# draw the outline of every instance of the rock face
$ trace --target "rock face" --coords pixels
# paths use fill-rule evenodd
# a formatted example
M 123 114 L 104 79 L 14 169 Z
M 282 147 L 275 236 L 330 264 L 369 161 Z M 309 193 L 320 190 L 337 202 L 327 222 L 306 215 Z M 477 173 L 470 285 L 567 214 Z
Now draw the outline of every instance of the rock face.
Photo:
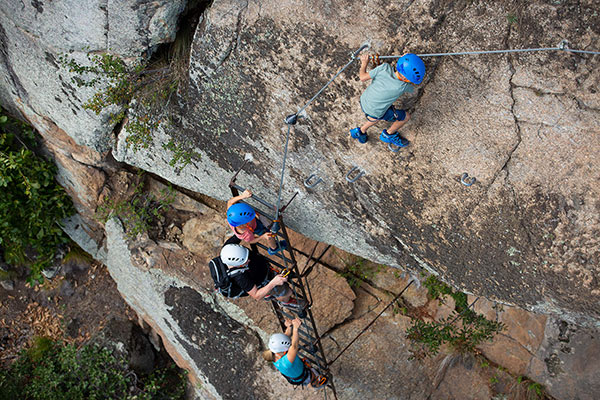
M 175 36 L 177 21 L 187 2 L 183 0 L 135 1 L 103 0 L 69 0 L 60 2 L 41 0 L 22 2 L 3 0 L 0 4 L 0 68 L 3 78 L 0 88 L 0 100 L 3 106 L 30 122 L 38 131 L 45 132 L 51 129 L 48 125 L 54 124 L 67 133 L 79 144 L 100 152 L 109 150 L 113 140 L 112 127 L 106 114 L 101 119 L 81 107 L 93 93 L 92 89 L 76 88 L 70 81 L 72 74 L 60 68 L 58 59 L 61 54 L 68 54 L 80 62 L 85 62 L 86 53 L 110 52 L 126 59 L 137 59 L 150 54 L 151 50 L 159 44 L 172 41 Z
M 314 393 L 292 393 L 277 373 L 257 357 L 269 333 L 279 328 L 266 304 L 243 298 L 233 304 L 214 296 L 206 265 L 229 232 L 220 215 L 184 197 L 173 206 L 186 217 L 181 225 L 163 227 L 168 236 L 157 241 L 144 234 L 133 241 L 126 240 L 121 223 L 114 218 L 104 226 L 95 220 L 94 211 L 108 192 L 122 196 L 132 191 L 136 181 L 117 161 L 149 171 L 183 188 L 221 200 L 229 197 L 227 182 L 244 160 L 251 160 L 237 181 L 275 204 L 286 133 L 290 132 L 282 205 L 298 193 L 285 214 L 286 224 L 301 234 L 409 273 L 402 279 L 389 271 L 354 291 L 331 269 L 315 270 L 315 311 L 321 332 L 330 332 L 325 344 L 328 355 L 335 355 L 384 305 L 386 296 L 401 289 L 410 275 L 425 269 L 464 291 L 487 298 L 478 303 L 479 311 L 506 322 L 510 329 L 480 350 L 491 360 L 545 384 L 549 393 L 559 398 L 594 398 L 599 367 L 580 356 L 597 350 L 594 327 L 600 326 L 599 243 L 600 198 L 598 56 L 560 52 L 425 58 L 428 74 L 414 95 L 401 98 L 397 104 L 413 115 L 402 131 L 412 145 L 391 154 L 377 138 L 382 125 L 369 131 L 370 139 L 364 146 L 349 138 L 348 130 L 364 121 L 357 101 L 367 84 L 359 82 L 355 62 L 303 112 L 296 126 L 284 126 L 283 117 L 298 110 L 349 60 L 349 54 L 367 40 L 373 52 L 392 54 L 554 46 L 564 37 L 575 48 L 600 50 L 600 21 L 593 2 L 524 5 L 401 0 L 368 5 L 345 1 L 294 2 L 214 0 L 200 18 L 191 46 L 189 77 L 169 104 L 172 123 L 155 132 L 151 148 L 134 151 L 126 146 L 127 132 L 82 107 L 93 91 L 71 85 L 71 75 L 56 61 L 63 52 L 84 63 L 87 53 L 108 51 L 128 60 L 147 59 L 160 43 L 172 42 L 187 1 L 101 0 L 19 2 L 0 0 L 0 100 L 6 109 L 30 122 L 43 136 L 45 150 L 57 161 L 60 181 L 74 198 L 78 214 L 66 222 L 66 230 L 86 251 L 107 264 L 125 299 L 161 336 L 168 351 L 197 383 L 197 394 L 205 398 L 312 398 Z M 387 313 L 333 368 L 342 398 L 490 398 L 488 374 L 469 359 L 445 357 L 412 364 L 402 335 L 408 318 Z M 162 147 L 172 139 L 192 145 L 199 155 L 183 170 L 169 165 L 177 154 Z M 440 318 L 451 311 L 430 302 L 422 288 L 412 287 L 405 295 L 407 303 Z M 354 165 L 366 173 L 352 184 L 343 178 Z M 542 314 L 534 317 L 514 308 L 498 311 L 496 303 L 511 304 Z M 311 190 L 302 184 L 313 173 L 324 180 Z M 463 172 L 477 179 L 469 188 L 459 183 Z M 380 343 L 391 343 L 398 353 L 389 352 Z M 299 245 L 308 254 L 309 243 Z
M 425 58 L 429 74 L 414 96 L 401 99 L 398 104 L 414 112 L 403 132 L 413 144 L 399 153 L 388 152 L 372 128 L 370 141 L 363 146 L 350 139 L 347 130 L 363 120 L 357 100 L 366 86 L 357 79 L 357 64 L 352 65 L 306 111 L 292 129 L 283 190 L 284 201 L 299 192 L 285 216 L 290 226 L 303 234 L 389 265 L 402 266 L 403 254 L 412 256 L 411 269 L 425 268 L 463 290 L 546 313 L 562 311 L 568 320 L 596 324 L 600 315 L 596 275 L 599 263 L 598 204 L 600 170 L 597 161 L 598 135 L 597 56 L 546 52 L 528 54 Z M 515 12 L 509 6 L 395 2 L 379 6 L 388 17 L 382 20 L 357 4 L 312 4 L 310 12 L 289 3 L 214 1 L 197 29 L 192 48 L 187 94 L 172 110 L 177 119 L 169 130 L 156 134 L 154 148 L 134 153 L 125 146 L 125 135 L 119 135 L 115 158 L 150 171 L 187 188 L 224 200 L 228 196 L 226 183 L 245 158 L 254 159 L 238 180 L 275 203 L 285 135 L 284 116 L 298 110 L 348 59 L 348 54 L 367 39 L 374 50 L 383 53 L 450 51 L 555 46 L 561 37 L 569 39 L 574 47 L 598 48 L 598 19 L 587 5 L 537 5 Z M 173 135 L 195 144 L 201 157 L 180 172 L 166 166 L 173 154 L 156 150 Z M 351 185 L 343 177 L 354 165 L 367 173 Z M 305 188 L 302 181 L 314 172 L 325 180 L 313 189 Z M 470 188 L 459 183 L 464 172 L 478 180 Z M 372 17 L 357 22 L 355 16 L 366 13 Z M 393 24 L 394 19 L 411 23 Z

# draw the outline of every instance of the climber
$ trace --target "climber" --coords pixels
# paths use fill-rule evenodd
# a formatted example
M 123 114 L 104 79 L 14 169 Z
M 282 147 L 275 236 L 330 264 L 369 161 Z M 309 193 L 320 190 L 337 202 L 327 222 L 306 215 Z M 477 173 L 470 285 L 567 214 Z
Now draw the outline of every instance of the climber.
M 362 82 L 373 80 L 361 96 L 360 101 L 361 109 L 365 114 L 367 121 L 361 126 L 350 130 L 351 137 L 365 144 L 367 140 L 367 129 L 383 120 L 393 123 L 388 130 L 383 129 L 379 139 L 386 143 L 390 143 L 399 147 L 406 147 L 410 142 L 397 132 L 411 117 L 405 110 L 396 110 L 392 104 L 405 92 L 413 93 L 414 87 L 422 82 L 425 75 L 425 66 L 422 60 L 415 54 L 406 54 L 398 59 L 395 69 L 389 63 L 384 63 L 367 73 L 367 66 L 370 55 L 365 54 L 360 57 L 361 63 L 359 77 Z
M 225 244 L 222 248 L 220 254 L 220 261 L 228 267 L 228 277 L 232 284 L 236 286 L 253 298 L 257 300 L 261 299 L 268 300 L 275 299 L 283 306 L 292 310 L 301 311 L 306 308 L 307 302 L 302 299 L 299 300 L 292 296 L 292 291 L 287 282 L 287 278 L 280 274 L 276 275 L 270 267 L 267 259 L 259 253 L 256 249 L 250 250 L 240 244 L 240 240 L 233 235 Z
M 297 318 L 293 320 L 285 319 L 286 333 L 276 333 L 271 336 L 269 342 L 269 350 L 264 351 L 262 355 L 266 361 L 273 362 L 275 367 L 292 385 L 310 386 L 316 389 L 322 388 L 327 382 L 327 377 L 318 374 L 316 370 L 298 356 L 299 346 L 299 328 L 303 322 Z
M 247 188 L 243 193 L 228 200 L 227 205 L 227 221 L 236 236 L 240 239 L 250 244 L 253 244 L 259 241 L 265 241 L 268 245 L 268 254 L 272 255 L 287 248 L 287 244 L 285 240 L 281 240 L 278 245 L 272 234 L 268 230 L 261 221 L 258 215 L 251 206 L 244 203 L 240 203 L 240 201 L 251 197 L 253 193 Z

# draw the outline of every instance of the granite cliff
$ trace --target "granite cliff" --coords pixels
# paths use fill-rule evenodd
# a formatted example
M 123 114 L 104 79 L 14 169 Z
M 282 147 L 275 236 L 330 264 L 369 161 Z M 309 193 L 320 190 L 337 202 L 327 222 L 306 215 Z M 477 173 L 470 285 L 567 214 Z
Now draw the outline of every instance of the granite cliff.
M 127 240 L 118 219 L 101 225 L 93 214 L 106 195 L 131 191 L 137 178 L 126 170 L 132 166 L 152 173 L 159 180 L 171 182 L 196 199 L 201 195 L 224 201 L 230 195 L 226 183 L 245 160 L 251 160 L 237 180 L 271 202 L 276 200 L 286 130 L 283 117 L 296 111 L 349 60 L 350 54 L 365 42 L 378 54 L 420 53 L 555 46 L 566 39 L 573 48 L 599 50 L 600 18 L 593 2 L 469 2 L 407 1 L 358 3 L 347 1 L 288 2 L 219 0 L 210 3 L 178 1 L 108 0 L 15 2 L 2 0 L 0 4 L 0 98 L 2 105 L 40 131 L 47 150 L 57 162 L 60 181 L 74 198 L 78 212 L 67 224 L 67 232 L 89 252 L 106 263 L 128 303 L 159 332 L 171 353 L 194 374 L 205 397 L 239 397 L 216 365 L 234 363 L 234 354 L 244 354 L 242 370 L 257 369 L 246 397 L 264 398 L 286 392 L 283 382 L 265 390 L 274 373 L 254 359 L 266 332 L 277 327 L 250 304 L 233 305 L 209 295 L 210 282 L 204 267 L 227 232 L 218 215 L 193 200 L 181 200 L 180 233 Z M 427 77 L 416 93 L 399 101 L 414 117 L 402 130 L 412 144 L 398 153 L 389 152 L 372 131 L 365 146 L 351 140 L 347 131 L 364 119 L 357 101 L 365 86 L 357 78 L 358 64 L 350 66 L 303 114 L 291 132 L 283 192 L 284 201 L 299 193 L 285 214 L 287 224 L 301 235 L 412 274 L 432 273 L 458 289 L 492 302 L 536 313 L 542 320 L 520 343 L 516 369 L 546 383 L 557 397 L 574 398 L 568 376 L 575 371 L 593 381 L 594 373 L 561 347 L 565 336 L 582 347 L 599 345 L 590 338 L 600 323 L 599 245 L 600 203 L 598 56 L 556 52 L 426 58 Z M 150 148 L 132 150 L 124 126 L 110 123 L 108 112 L 98 116 L 82 107 L 94 91 L 71 84 L 71 74 L 56 61 L 64 53 L 84 63 L 88 53 L 110 52 L 131 63 L 146 59 L 174 41 L 184 16 L 196 13 L 198 22 L 191 38 L 187 75 L 168 107 L 171 122 L 154 131 Z M 436 397 L 408 376 L 397 376 L 378 387 L 354 385 L 360 374 L 350 366 L 362 361 L 357 349 L 356 357 L 338 371 L 346 399 L 370 393 L 408 398 Z M 322 308 L 324 331 L 347 320 L 357 306 L 352 290 L 334 274 L 322 277 L 347 296 L 332 315 Z M 245 346 L 210 353 L 203 338 L 226 336 L 225 331 L 236 331 Z M 170 166 L 175 153 L 162 147 L 171 140 L 184 144 L 196 154 L 185 168 Z M 383 338 L 408 322 L 390 317 L 379 333 Z M 423 364 L 421 376 L 444 388 L 429 365 Z M 349 184 L 344 177 L 354 165 L 366 174 Z M 324 181 L 310 190 L 302 182 L 313 173 Z M 463 172 L 477 179 L 469 188 L 459 183 Z M 396 365 L 396 370 L 410 370 L 410 365 Z M 413 382 L 398 390 L 398 381 Z M 241 383 L 251 379 L 238 372 Z

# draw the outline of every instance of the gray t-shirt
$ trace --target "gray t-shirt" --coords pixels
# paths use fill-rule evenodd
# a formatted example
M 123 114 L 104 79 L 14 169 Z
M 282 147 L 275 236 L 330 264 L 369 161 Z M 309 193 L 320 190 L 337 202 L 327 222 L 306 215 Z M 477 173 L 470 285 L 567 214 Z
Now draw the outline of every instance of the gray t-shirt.
M 371 70 L 369 74 L 373 80 L 364 92 L 359 101 L 364 112 L 372 117 L 381 118 L 392 104 L 405 92 L 412 93 L 413 89 L 411 84 L 400 80 L 395 76 L 394 69 L 388 62 L 383 64 Z

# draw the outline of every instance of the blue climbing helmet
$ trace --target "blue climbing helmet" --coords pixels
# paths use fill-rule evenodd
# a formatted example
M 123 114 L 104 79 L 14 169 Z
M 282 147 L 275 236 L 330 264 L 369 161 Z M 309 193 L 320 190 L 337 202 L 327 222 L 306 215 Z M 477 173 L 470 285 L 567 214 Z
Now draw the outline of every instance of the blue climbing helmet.
M 244 203 L 236 203 L 228 208 L 227 213 L 227 220 L 230 225 L 235 227 L 246 224 L 254 219 L 256 214 L 252 207 Z
M 396 66 L 396 70 L 412 83 L 417 85 L 422 83 L 424 77 L 426 72 L 424 63 L 421 58 L 414 54 L 409 53 L 405 55 L 398 59 Z

